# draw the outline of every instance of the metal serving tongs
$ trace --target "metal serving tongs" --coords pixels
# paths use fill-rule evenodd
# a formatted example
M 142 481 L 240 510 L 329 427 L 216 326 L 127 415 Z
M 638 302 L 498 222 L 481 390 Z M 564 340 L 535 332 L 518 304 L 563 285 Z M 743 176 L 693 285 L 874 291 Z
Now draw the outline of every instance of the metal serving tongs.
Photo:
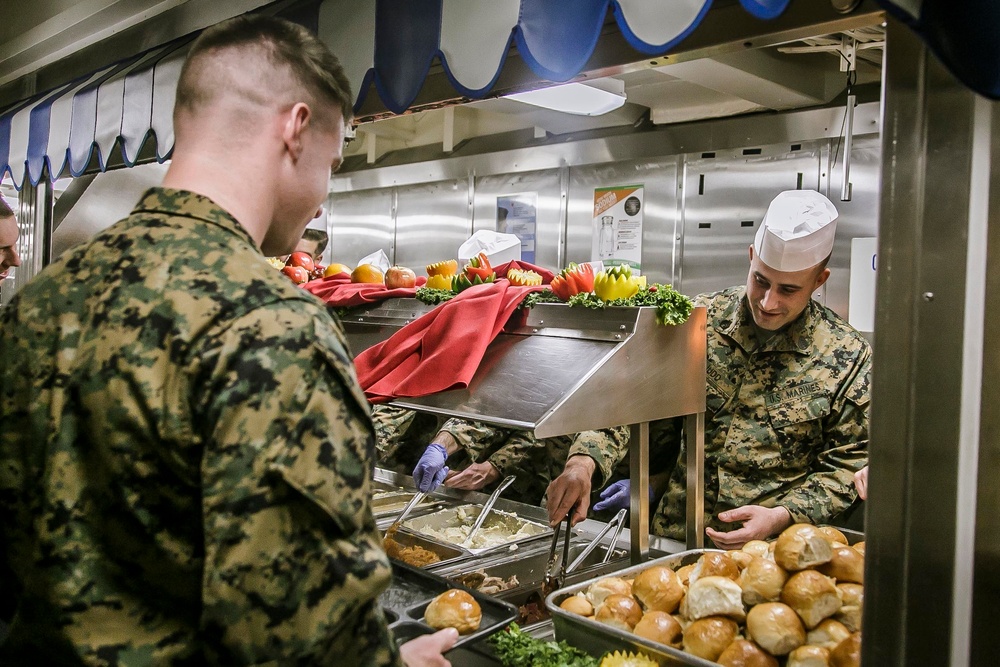
M 566 569 L 565 574 L 574 571 L 594 550 L 601 542 L 601 541 L 613 528 L 615 531 L 601 563 L 607 563 L 614 551 L 614 546 L 624 526 L 626 517 L 628 510 L 623 508 L 613 517 Z
M 414 495 L 404 507 L 400 513 L 387 530 L 386 533 L 388 535 L 396 531 L 414 507 L 416 507 L 427 495 L 427 493 L 418 491 Z
M 460 546 L 464 547 L 471 544 L 473 537 L 482 526 L 502 492 L 516 480 L 516 475 L 509 475 L 500 483 L 487 500 L 477 518 L 472 528 L 467 536 Z
M 558 574 L 554 573 L 557 547 L 563 522 L 559 522 L 555 527 L 548 560 L 545 577 L 543 581 L 541 597 L 545 597 L 562 586 L 567 570 L 570 542 L 572 533 L 571 518 L 575 509 L 575 505 L 567 514 L 564 520 L 566 525 L 563 546 L 563 551 Z

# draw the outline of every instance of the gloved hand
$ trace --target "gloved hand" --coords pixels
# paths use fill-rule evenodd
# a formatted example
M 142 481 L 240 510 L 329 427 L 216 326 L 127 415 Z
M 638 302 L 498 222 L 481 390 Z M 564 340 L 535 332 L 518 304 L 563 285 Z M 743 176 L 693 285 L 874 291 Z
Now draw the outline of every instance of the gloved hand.
M 414 481 L 419 491 L 424 492 L 431 492 L 442 483 L 450 470 L 445 466 L 447 455 L 445 447 L 438 443 L 431 443 L 425 450 L 414 469 L 413 474 Z
M 617 511 L 623 509 L 628 509 L 630 505 L 630 480 L 624 479 L 616 482 L 603 489 L 600 494 L 601 500 L 593 506 L 593 510 L 597 511 L 608 510 Z M 651 504 L 655 499 L 655 495 L 651 485 L 649 488 L 649 499 Z

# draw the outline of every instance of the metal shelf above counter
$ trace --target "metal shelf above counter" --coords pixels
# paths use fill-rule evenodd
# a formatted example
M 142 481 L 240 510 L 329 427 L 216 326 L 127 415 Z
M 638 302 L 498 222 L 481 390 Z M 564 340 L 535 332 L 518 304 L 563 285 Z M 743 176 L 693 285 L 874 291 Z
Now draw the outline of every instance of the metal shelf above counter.
M 649 421 L 685 415 L 689 481 L 688 506 L 688 547 L 703 545 L 703 462 L 706 371 L 706 309 L 696 307 L 683 325 L 658 325 L 653 307 L 613 307 L 593 309 L 556 304 L 539 304 L 528 311 L 524 325 L 499 334 L 489 346 L 468 387 L 420 397 L 395 399 L 394 406 L 532 431 L 536 437 L 544 438 L 621 425 L 630 425 L 632 556 L 636 561 L 644 558 L 648 550 Z M 386 339 L 409 322 L 432 308 L 412 299 L 389 299 L 375 306 L 355 309 L 342 319 L 352 350 L 359 351 Z

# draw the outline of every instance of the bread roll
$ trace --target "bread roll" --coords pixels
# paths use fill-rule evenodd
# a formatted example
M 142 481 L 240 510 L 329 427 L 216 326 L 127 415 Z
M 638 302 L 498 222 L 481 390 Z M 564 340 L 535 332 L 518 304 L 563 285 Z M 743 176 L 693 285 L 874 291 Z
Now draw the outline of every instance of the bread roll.
M 855 550 L 863 556 L 865 555 L 865 541 L 861 541 L 856 543 L 852 546 Z
M 806 640 L 808 644 L 826 648 L 831 650 L 852 633 L 845 625 L 833 619 L 829 618 L 819 623 L 816 627 L 808 632 Z
M 730 550 L 725 553 L 736 563 L 739 570 L 742 572 L 752 559 L 753 555 L 747 552 L 740 550 Z
M 725 552 L 707 552 L 700 557 L 690 574 L 689 579 L 689 585 L 694 584 L 700 577 L 715 576 L 719 576 L 728 578 L 734 581 L 739 580 L 739 569 L 735 562 Z
M 852 632 L 859 632 L 862 628 L 862 617 L 863 611 L 861 606 L 857 605 L 846 605 L 841 607 L 839 611 L 834 616 L 835 620 L 840 622 Z
M 778 667 L 778 661 L 753 642 L 745 639 L 736 639 L 728 646 L 716 661 L 724 667 Z
M 833 580 L 814 570 L 803 570 L 792 575 L 784 585 L 780 600 L 796 611 L 809 629 L 815 628 L 822 620 L 833 615 L 839 611 L 842 605 L 840 594 Z
M 788 655 L 786 667 L 829 667 L 830 653 L 828 649 L 821 647 L 807 644 L 797 648 Z
M 598 608 L 594 617 L 597 621 L 625 631 L 630 632 L 640 620 L 642 616 L 641 608 L 634 598 L 629 595 L 612 594 L 606 597 L 603 604 Z
M 761 557 L 753 557 L 750 563 L 741 573 L 740 582 L 743 602 L 748 606 L 770 601 L 779 601 L 782 590 L 788 578 L 788 573 L 775 562 Z
M 647 611 L 633 629 L 633 634 L 664 645 L 676 646 L 680 645 L 683 630 L 679 622 L 669 613 L 662 611 Z
M 752 540 L 743 545 L 741 550 L 752 555 L 762 557 L 766 557 L 769 551 L 769 547 L 768 543 L 762 540 Z
M 601 606 L 607 596 L 615 594 L 631 596 L 631 585 L 623 579 L 618 577 L 607 577 L 599 580 L 590 586 L 586 594 L 587 598 L 596 609 Z
M 832 549 L 828 540 L 816 527 L 808 524 L 795 524 L 782 532 L 775 543 L 774 554 L 775 561 L 785 569 L 792 572 L 814 567 L 829 561 L 832 557 Z
M 746 627 L 749 637 L 772 655 L 779 656 L 786 654 L 805 643 L 806 634 L 801 620 L 792 608 L 782 603 L 767 602 L 757 605 L 751 608 L 748 614 Z
M 566 611 L 586 617 L 594 616 L 594 608 L 588 599 L 582 595 L 574 595 L 567 598 L 560 603 L 560 608 Z
M 684 588 L 675 572 L 668 567 L 658 566 L 653 566 L 639 573 L 635 578 L 632 584 L 632 593 L 647 611 L 661 611 L 671 613 L 675 611 L 684 595 Z
M 689 580 L 691 571 L 695 568 L 695 564 L 691 564 L 680 567 L 676 572 L 678 578 L 684 586 L 688 586 L 691 580 Z
M 686 614 L 690 619 L 695 620 L 711 616 L 727 616 L 740 620 L 745 619 L 745 611 L 742 600 L 742 591 L 739 585 L 730 578 L 719 576 L 705 576 L 692 583 L 686 595 Z
M 864 589 L 862 585 L 853 583 L 838 583 L 837 587 L 841 594 L 843 605 L 854 605 L 863 606 Z
M 851 635 L 840 643 L 831 651 L 830 658 L 830 667 L 860 667 L 861 663 L 861 634 L 856 632 Z
M 864 576 L 864 557 L 852 548 L 847 546 L 837 546 L 832 549 L 832 557 L 830 561 L 818 567 L 817 570 L 836 579 L 838 583 L 851 583 L 862 584 Z
M 429 604 L 424 613 L 424 620 L 430 626 L 436 629 L 441 629 L 449 627 L 455 628 L 461 634 L 467 634 L 473 632 L 479 628 L 482 616 L 481 608 L 473 597 L 467 591 L 456 589 L 451 589 L 435 597 Z
M 728 618 L 714 617 L 709 617 L 692 622 L 685 630 L 683 634 L 683 649 L 691 654 L 714 662 L 731 642 L 737 637 L 738 629 L 737 623 Z
M 848 541 L 844 534 L 836 528 L 832 526 L 819 526 L 818 529 L 831 544 L 831 546 L 842 545 L 848 545 Z

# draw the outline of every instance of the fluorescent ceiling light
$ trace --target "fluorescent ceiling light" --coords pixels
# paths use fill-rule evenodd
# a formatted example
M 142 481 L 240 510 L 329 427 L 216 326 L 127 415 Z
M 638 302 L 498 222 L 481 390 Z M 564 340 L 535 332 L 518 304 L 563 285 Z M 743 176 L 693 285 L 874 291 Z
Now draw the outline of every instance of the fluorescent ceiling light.
M 527 92 L 508 95 L 506 98 L 544 108 L 570 114 L 592 116 L 605 114 L 622 106 L 626 100 L 624 82 L 614 79 L 601 80 L 601 88 L 580 83 L 572 83 L 545 88 Z

